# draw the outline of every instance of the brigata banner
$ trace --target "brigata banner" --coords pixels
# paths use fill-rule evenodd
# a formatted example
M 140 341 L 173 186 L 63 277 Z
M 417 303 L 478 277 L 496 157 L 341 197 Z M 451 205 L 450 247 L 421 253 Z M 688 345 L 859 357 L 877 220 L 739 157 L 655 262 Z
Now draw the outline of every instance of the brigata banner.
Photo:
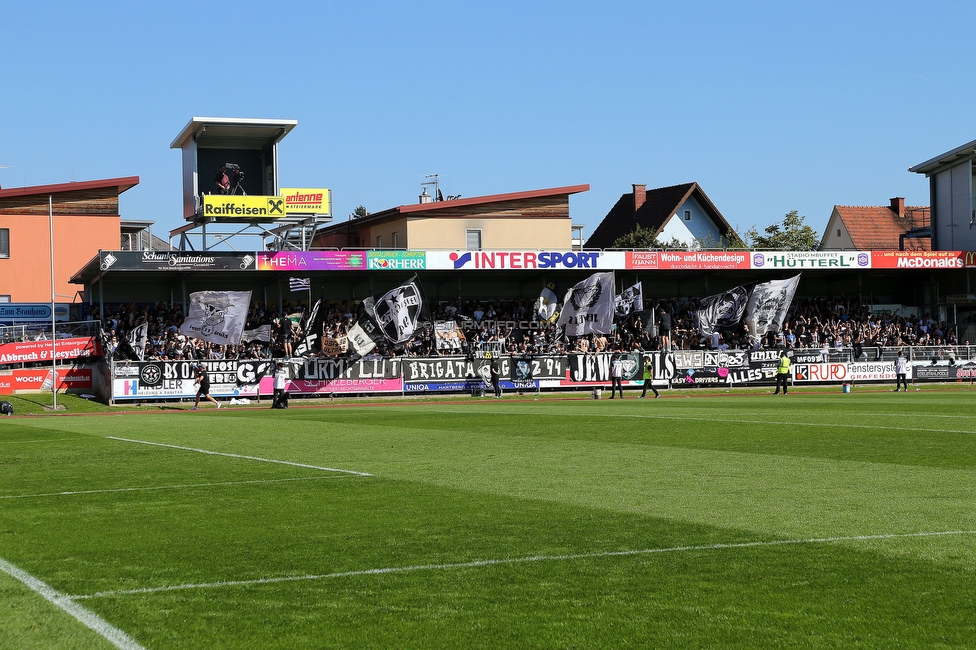
M 52 360 L 52 347 L 58 360 L 65 360 L 89 357 L 101 356 L 101 345 L 92 337 L 78 338 L 58 339 L 55 347 L 50 340 L 17 342 L 4 344 L 0 344 L 0 365 L 9 364 L 46 362 Z

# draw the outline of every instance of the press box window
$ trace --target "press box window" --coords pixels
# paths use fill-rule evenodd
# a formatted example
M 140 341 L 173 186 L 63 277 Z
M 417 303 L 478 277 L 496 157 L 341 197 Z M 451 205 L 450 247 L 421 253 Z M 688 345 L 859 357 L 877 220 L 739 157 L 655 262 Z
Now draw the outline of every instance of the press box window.
M 9 246 L 9 229 L 3 228 L 5 229 L 0 229 L 0 258 L 9 258 L 10 251 Z
M 482 231 L 479 229 L 470 229 L 466 231 L 466 249 L 470 251 L 479 251 L 482 247 Z

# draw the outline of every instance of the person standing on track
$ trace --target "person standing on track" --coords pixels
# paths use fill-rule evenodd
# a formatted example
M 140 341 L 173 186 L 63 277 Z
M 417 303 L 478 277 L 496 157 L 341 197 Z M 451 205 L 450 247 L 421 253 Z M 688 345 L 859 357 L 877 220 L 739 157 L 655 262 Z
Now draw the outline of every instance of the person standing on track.
M 615 391 L 619 389 L 621 399 L 623 398 L 622 381 L 624 362 L 620 354 L 613 356 L 611 360 L 611 395 L 610 399 L 614 399 Z
M 776 383 L 776 388 L 774 394 L 779 394 L 781 385 L 782 386 L 784 395 L 788 395 L 788 383 L 790 375 L 790 360 L 785 349 L 780 352 L 779 364 L 777 368 Z
M 652 390 L 656 399 L 660 397 L 659 391 L 652 385 L 653 377 L 653 368 L 650 355 L 645 355 L 643 358 L 643 389 L 639 399 L 645 397 L 648 389 Z
M 908 391 L 907 382 L 907 360 L 904 354 L 904 350 L 901 348 L 895 362 L 896 384 L 894 392 L 898 392 L 900 387 L 903 386 L 904 393 Z

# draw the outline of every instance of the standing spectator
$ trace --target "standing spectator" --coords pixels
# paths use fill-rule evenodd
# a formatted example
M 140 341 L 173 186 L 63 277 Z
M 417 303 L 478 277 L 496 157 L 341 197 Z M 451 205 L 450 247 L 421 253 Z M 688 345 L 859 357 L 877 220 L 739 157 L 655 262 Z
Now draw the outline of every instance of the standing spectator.
M 661 348 L 664 350 L 671 350 L 671 328 L 672 324 L 670 315 L 662 308 L 658 308 L 659 324 L 659 333 L 661 344 Z
M 492 386 L 494 394 L 494 398 L 499 399 L 502 393 L 500 386 L 500 369 L 497 355 L 492 355 L 490 366 L 490 374 Z
M 656 399 L 660 397 L 659 391 L 652 385 L 653 377 L 653 369 L 650 355 L 644 355 L 643 360 L 643 389 L 639 399 L 645 398 L 648 389 L 652 390 Z
M 221 408 L 221 404 L 209 394 L 210 386 L 210 379 L 204 364 L 198 363 L 194 369 L 196 377 L 194 383 L 200 385 L 197 392 L 195 404 L 192 410 L 198 410 L 201 396 L 212 402 L 216 405 L 217 409 Z
M 610 399 L 614 399 L 615 391 L 619 389 L 621 400 L 623 397 L 622 382 L 622 378 L 624 362 L 620 355 L 614 355 L 611 360 L 611 395 Z
M 788 393 L 788 383 L 790 372 L 790 360 L 785 349 L 780 352 L 779 364 L 777 370 L 775 395 L 780 393 L 780 387 L 782 387 L 784 396 Z
M 896 387 L 893 392 L 898 392 L 900 387 L 903 386 L 903 391 L 907 393 L 907 360 L 904 354 L 904 350 L 901 348 L 895 362 L 896 382 Z

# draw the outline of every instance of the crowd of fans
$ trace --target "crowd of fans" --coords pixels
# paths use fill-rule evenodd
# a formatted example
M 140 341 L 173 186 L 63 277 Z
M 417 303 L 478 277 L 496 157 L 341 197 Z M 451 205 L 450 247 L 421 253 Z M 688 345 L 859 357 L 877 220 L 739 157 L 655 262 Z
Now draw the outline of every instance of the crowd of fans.
M 916 346 L 951 346 L 960 344 L 956 330 L 928 315 L 876 313 L 857 299 L 843 296 L 836 298 L 802 298 L 794 300 L 781 331 L 767 334 L 757 345 L 741 325 L 704 337 L 696 324 L 697 300 L 655 299 L 644 302 L 645 310 L 616 318 L 612 333 L 566 338 L 554 324 L 538 319 L 532 300 L 442 302 L 432 307 L 432 321 L 455 323 L 460 334 L 453 347 L 439 346 L 433 330 L 425 331 L 399 350 L 378 348 L 371 354 L 382 356 L 429 356 L 465 354 L 488 351 L 518 355 L 555 355 L 564 353 L 670 349 L 729 349 L 770 348 L 851 350 L 857 359 L 864 348 L 894 348 Z M 308 311 L 305 305 L 287 303 L 279 310 L 253 302 L 248 315 L 244 339 L 240 345 L 217 345 L 179 333 L 184 316 L 181 306 L 161 304 L 151 305 L 114 305 L 101 320 L 106 348 L 114 358 L 131 358 L 130 333 L 144 323 L 148 324 L 143 358 L 159 360 L 243 359 L 293 356 L 306 332 Z M 322 340 L 340 343 L 361 316 L 362 303 L 346 300 L 322 304 Z M 308 354 L 334 355 L 335 345 L 324 351 Z

